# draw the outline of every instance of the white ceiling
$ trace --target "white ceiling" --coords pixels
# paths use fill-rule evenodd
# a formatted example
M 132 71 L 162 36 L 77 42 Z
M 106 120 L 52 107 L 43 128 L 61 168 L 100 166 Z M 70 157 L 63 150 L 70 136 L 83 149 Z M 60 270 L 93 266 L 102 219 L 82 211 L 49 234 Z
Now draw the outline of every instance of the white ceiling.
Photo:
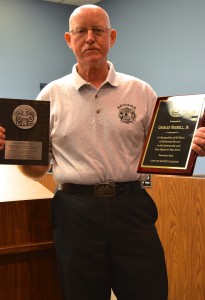
M 95 4 L 101 1 L 102 0 L 42 0 L 45 1 L 50 2 L 61 3 L 65 4 L 74 5 L 78 6 L 86 4 Z

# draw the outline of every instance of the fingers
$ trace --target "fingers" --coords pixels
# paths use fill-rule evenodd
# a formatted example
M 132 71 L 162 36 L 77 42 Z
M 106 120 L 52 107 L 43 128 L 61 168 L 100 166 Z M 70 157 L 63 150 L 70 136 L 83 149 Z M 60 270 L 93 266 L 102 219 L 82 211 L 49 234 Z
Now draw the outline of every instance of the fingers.
M 204 157 L 205 155 L 205 149 L 203 147 L 199 146 L 196 144 L 192 144 L 192 148 L 199 156 Z
M 195 136 L 200 135 L 201 136 L 205 136 L 205 127 L 201 127 L 197 129 L 195 135 Z
M 192 149 L 200 156 L 205 156 L 205 127 L 202 127 L 198 129 L 197 130 L 194 136 L 193 140 Z
M 0 126 L 0 150 L 3 150 L 5 145 L 5 137 L 6 139 L 5 134 L 5 129 L 4 128 Z

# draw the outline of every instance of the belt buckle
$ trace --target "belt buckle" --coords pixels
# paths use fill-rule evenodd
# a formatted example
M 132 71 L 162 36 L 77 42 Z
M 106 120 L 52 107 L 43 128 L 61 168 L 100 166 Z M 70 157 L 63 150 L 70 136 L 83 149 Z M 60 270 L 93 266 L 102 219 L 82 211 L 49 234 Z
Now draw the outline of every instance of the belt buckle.
M 115 195 L 115 184 L 112 182 L 105 182 L 107 183 L 103 183 L 95 184 L 94 187 L 94 196 L 97 197 L 114 197 Z

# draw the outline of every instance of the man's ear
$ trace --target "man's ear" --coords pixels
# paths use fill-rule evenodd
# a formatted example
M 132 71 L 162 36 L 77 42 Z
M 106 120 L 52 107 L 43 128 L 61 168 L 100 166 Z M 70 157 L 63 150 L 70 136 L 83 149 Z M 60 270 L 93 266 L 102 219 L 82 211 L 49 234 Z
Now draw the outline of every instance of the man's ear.
M 68 46 L 68 47 L 72 49 L 71 40 L 71 36 L 69 32 L 65 32 L 64 37 L 65 40 Z
M 117 31 L 115 29 L 111 29 L 110 34 L 110 47 L 112 47 L 115 43 L 117 36 Z

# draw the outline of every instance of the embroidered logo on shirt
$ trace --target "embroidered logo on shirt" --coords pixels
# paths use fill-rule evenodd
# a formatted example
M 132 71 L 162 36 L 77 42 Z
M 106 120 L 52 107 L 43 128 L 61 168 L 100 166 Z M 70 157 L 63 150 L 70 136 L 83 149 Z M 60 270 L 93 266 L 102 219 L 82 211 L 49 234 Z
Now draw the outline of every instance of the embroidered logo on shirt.
M 128 104 L 123 104 L 118 106 L 119 112 L 118 116 L 119 116 L 121 122 L 129 124 L 127 123 L 133 123 L 135 121 L 136 117 L 136 113 L 135 110 L 137 108 L 132 105 Z

